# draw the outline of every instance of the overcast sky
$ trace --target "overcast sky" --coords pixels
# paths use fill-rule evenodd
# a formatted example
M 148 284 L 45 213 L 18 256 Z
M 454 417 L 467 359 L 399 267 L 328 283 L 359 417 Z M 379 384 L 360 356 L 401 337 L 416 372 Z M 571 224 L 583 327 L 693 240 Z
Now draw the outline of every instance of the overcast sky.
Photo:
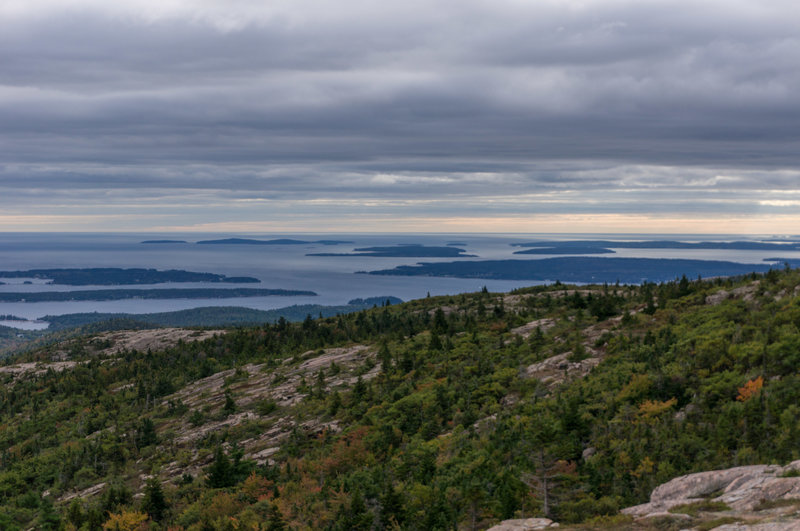
M 800 233 L 800 5 L 794 0 L 423 0 L 385 1 L 235 0 L 0 0 L 0 230 L 220 231 L 225 232 L 420 231 Z

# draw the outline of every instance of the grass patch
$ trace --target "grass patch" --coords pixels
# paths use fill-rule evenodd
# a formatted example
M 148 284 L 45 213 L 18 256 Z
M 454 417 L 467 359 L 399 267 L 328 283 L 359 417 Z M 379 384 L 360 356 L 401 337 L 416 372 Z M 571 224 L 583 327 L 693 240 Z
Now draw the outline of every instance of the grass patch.
M 269 399 L 264 399 L 257 402 L 256 406 L 256 410 L 260 416 L 266 416 L 277 410 L 278 407 L 276 401 Z
M 794 468 L 793 468 L 781 473 L 779 477 L 784 478 L 796 477 L 800 477 L 800 469 Z
M 700 501 L 688 504 L 682 504 L 669 509 L 669 513 L 675 513 L 686 514 L 695 518 L 700 512 L 718 512 L 732 510 L 729 506 L 723 502 L 708 500 L 710 501 Z
M 755 511 L 759 511 L 771 509 L 781 507 L 787 507 L 791 506 L 800 505 L 800 499 L 788 499 L 785 498 L 781 499 L 769 500 L 763 499 L 752 509 Z

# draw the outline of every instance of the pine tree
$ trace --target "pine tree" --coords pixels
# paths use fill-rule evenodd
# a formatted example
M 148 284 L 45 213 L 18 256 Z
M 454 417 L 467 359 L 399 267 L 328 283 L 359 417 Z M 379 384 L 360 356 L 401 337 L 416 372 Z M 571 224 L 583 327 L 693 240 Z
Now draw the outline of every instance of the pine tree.
M 83 523 L 85 518 L 82 505 L 80 501 L 76 497 L 71 503 L 67 511 L 67 520 L 74 525 L 76 529 L 79 529 Z
M 146 512 L 153 520 L 160 521 L 165 517 L 168 509 L 168 505 L 162 489 L 160 481 L 157 478 L 153 477 L 147 481 L 144 491 L 144 496 L 142 500 L 142 510 Z
M 57 531 L 61 529 L 62 525 L 61 519 L 49 498 L 42 498 L 39 508 L 39 515 L 37 529 L 48 531 Z
M 227 390 L 225 392 L 225 403 L 223 407 L 224 412 L 229 415 L 236 411 L 236 404 L 229 389 Z
M 207 478 L 207 483 L 210 488 L 225 488 L 233 485 L 233 474 L 231 462 L 223 450 L 221 446 L 217 446 L 214 455 L 214 461 L 209 468 Z
M 136 440 L 138 448 L 143 448 L 150 445 L 157 444 L 158 440 L 153 421 L 149 418 L 143 418 L 137 431 Z
M 271 504 L 269 511 L 269 522 L 266 531 L 283 531 L 287 529 L 285 521 L 282 514 L 276 504 Z

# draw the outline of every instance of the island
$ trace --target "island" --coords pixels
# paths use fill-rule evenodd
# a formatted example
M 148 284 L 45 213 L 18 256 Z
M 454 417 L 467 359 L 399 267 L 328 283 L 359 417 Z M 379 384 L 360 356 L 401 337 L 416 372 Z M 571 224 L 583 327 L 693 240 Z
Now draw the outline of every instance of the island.
M 144 244 L 185 244 L 189 242 L 182 240 L 181 240 L 146 240 L 139 243 Z
M 310 315 L 316 317 L 320 316 L 329 317 L 372 308 L 402 303 L 402 299 L 391 296 L 352 299 L 345 305 L 297 305 L 271 310 L 259 310 L 241 307 L 203 307 L 177 311 L 143 314 L 115 313 L 79 313 L 54 316 L 50 314 L 39 319 L 50 324 L 47 332 L 67 329 L 99 323 L 107 323 L 102 327 L 96 327 L 97 331 L 114 327 L 120 325 L 124 328 L 143 328 L 157 326 L 177 327 L 200 326 L 242 326 L 276 322 L 281 318 L 291 321 L 302 321 Z
M 587 248 L 603 248 L 607 250 L 614 248 L 637 249 L 687 249 L 710 250 L 765 250 L 788 251 L 800 250 L 800 244 L 794 243 L 775 243 L 755 241 L 715 241 L 689 242 L 669 240 L 631 241 L 587 240 L 561 241 L 539 241 L 509 244 L 514 247 L 559 249 L 580 247 Z
M 611 249 L 599 246 L 565 245 L 559 246 L 536 247 L 512 253 L 518 255 L 562 255 L 585 254 L 613 254 L 616 252 Z
M 283 239 L 263 240 L 239 238 L 225 238 L 227 239 L 209 240 L 203 240 L 196 242 L 197 244 L 208 245 L 306 245 L 310 244 L 327 245 L 332 245 L 349 244 L 354 243 L 349 241 L 329 240 L 324 240 L 310 241 L 290 239 Z
M 458 257 L 473 257 L 476 255 L 466 255 L 464 249 L 453 247 L 426 246 L 417 244 L 406 244 L 394 246 L 356 248 L 353 253 L 310 253 L 305 256 L 319 256 L 350 257 L 354 256 L 363 257 L 443 257 L 447 258 Z
M 501 260 L 425 263 L 420 263 L 414 266 L 402 265 L 391 269 L 371 271 L 367 274 L 471 278 L 501 280 L 556 281 L 589 283 L 608 282 L 634 283 L 671 281 L 684 275 L 690 278 L 705 277 L 721 277 L 768 271 L 772 267 L 768 265 L 706 260 L 590 257 L 559 257 L 534 260 Z
M 268 289 L 234 288 L 227 289 L 211 288 L 177 288 L 175 289 L 119 289 L 97 290 L 59 291 L 35 292 L 0 292 L 0 302 L 30 302 L 101 301 L 132 299 L 208 299 L 278 296 L 317 296 L 316 292 L 301 290 Z
M 259 279 L 251 277 L 229 277 L 219 274 L 195 272 L 180 270 L 166 270 L 160 271 L 155 269 L 133 268 L 126 269 L 120 268 L 85 268 L 81 269 L 36 269 L 21 271 L 0 271 L 0 278 L 31 278 L 49 280 L 51 284 L 80 286 L 93 285 L 128 285 L 196 282 L 221 283 L 260 283 Z

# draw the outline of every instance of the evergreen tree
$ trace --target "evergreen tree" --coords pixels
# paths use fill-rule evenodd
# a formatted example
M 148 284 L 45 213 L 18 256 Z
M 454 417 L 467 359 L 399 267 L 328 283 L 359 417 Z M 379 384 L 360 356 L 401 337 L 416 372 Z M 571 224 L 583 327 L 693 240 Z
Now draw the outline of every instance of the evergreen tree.
M 265 531 L 284 531 L 288 529 L 282 514 L 278 508 L 276 504 L 271 504 L 269 511 L 269 521 Z
M 46 497 L 41 500 L 39 507 L 39 513 L 37 529 L 44 531 L 60 531 L 62 524 L 61 518 L 57 512 L 49 498 Z
M 391 482 L 387 481 L 384 487 L 384 491 L 379 501 L 381 506 L 380 521 L 384 528 L 389 529 L 397 525 L 402 526 L 405 519 L 403 509 L 404 504 L 401 496 L 394 488 Z
M 163 520 L 168 509 L 168 505 L 161 486 L 161 482 L 155 477 L 151 477 L 147 482 L 144 491 L 144 496 L 142 500 L 142 510 L 148 514 L 152 520 L 159 521 Z
M 236 411 L 236 404 L 233 398 L 232 394 L 229 389 L 226 389 L 225 394 L 225 403 L 223 407 L 223 410 L 228 416 Z
M 224 488 L 234 485 L 232 464 L 220 445 L 215 450 L 213 463 L 209 467 L 206 481 L 209 487 L 214 488 Z
M 157 443 L 158 441 L 154 423 L 150 418 L 143 418 L 137 430 L 136 441 L 138 447 L 143 448 Z
M 84 521 L 85 517 L 82 505 L 79 499 L 75 497 L 70 504 L 67 511 L 67 519 L 77 530 L 81 527 Z

